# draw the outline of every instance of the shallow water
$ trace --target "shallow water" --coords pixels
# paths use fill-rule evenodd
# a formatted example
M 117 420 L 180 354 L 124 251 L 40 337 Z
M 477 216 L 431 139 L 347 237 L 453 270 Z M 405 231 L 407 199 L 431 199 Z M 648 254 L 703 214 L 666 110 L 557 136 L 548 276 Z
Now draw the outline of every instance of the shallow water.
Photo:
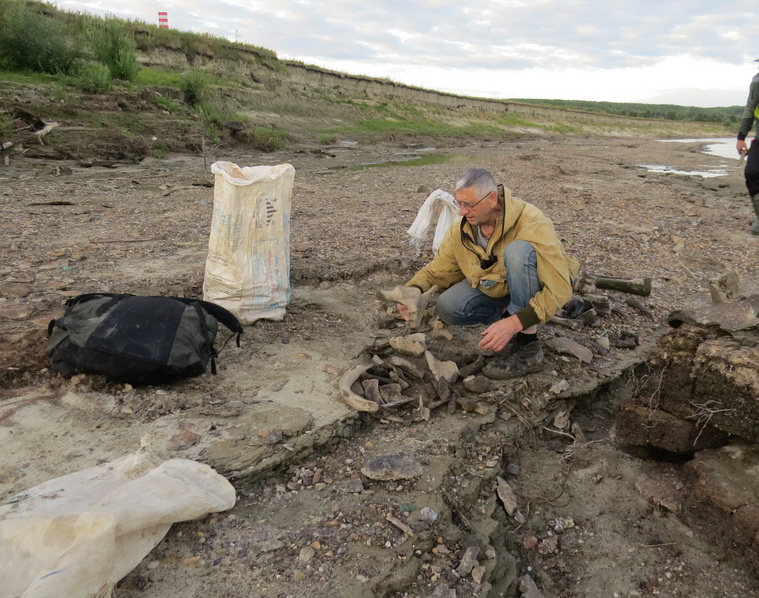
M 700 143 L 704 144 L 702 153 L 724 158 L 728 161 L 716 167 L 710 167 L 704 170 L 688 171 L 678 170 L 670 166 L 662 165 L 640 164 L 639 166 L 651 172 L 658 172 L 692 176 L 700 176 L 706 178 L 710 178 L 724 176 L 728 176 L 730 167 L 735 167 L 739 165 L 739 156 L 735 147 L 736 138 L 694 138 L 690 139 L 682 139 L 658 140 L 664 143 Z

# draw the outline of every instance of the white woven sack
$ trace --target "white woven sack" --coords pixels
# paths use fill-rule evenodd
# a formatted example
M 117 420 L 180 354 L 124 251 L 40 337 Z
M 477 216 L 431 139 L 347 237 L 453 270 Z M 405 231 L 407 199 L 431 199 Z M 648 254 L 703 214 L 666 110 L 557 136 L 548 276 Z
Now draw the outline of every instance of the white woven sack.
M 282 320 L 290 295 L 289 277 L 290 207 L 295 171 L 291 164 L 271 166 L 240 167 L 232 162 L 216 162 L 210 167 L 215 176 L 214 193 L 214 205 L 203 289 L 203 299 L 218 304 L 235 314 L 242 324 L 251 324 L 259 319 Z

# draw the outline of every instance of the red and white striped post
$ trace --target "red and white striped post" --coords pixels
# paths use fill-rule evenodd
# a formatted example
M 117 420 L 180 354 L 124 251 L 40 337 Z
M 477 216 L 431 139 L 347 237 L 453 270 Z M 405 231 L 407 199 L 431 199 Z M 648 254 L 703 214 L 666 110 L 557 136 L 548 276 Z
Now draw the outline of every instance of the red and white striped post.
M 168 29 L 169 28 L 168 21 L 168 13 L 166 12 L 158 12 L 159 29 L 160 28 Z

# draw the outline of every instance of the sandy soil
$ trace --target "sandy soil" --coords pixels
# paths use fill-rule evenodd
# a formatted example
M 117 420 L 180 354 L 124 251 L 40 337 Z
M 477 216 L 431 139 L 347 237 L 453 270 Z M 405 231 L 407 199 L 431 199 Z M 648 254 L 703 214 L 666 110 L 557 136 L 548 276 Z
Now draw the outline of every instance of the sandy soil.
M 166 538 L 115 590 L 119 597 L 228 596 L 516 596 L 519 576 L 530 573 L 546 596 L 598 598 L 651 595 L 695 598 L 759 596 L 759 580 L 705 537 L 638 493 L 634 486 L 644 473 L 667 471 L 671 463 L 640 460 L 617 449 L 609 437 L 614 404 L 626 390 L 624 370 L 645 358 L 644 350 L 614 349 L 588 366 L 551 352 L 544 374 L 500 389 L 509 401 L 490 398 L 476 411 L 434 411 L 428 421 L 416 421 L 410 409 L 388 418 L 356 417 L 340 402 L 331 370 L 345 371 L 380 334 L 385 308 L 375 292 L 402 282 L 431 257 L 430 246 L 416 256 L 404 234 L 427 195 L 436 188 L 450 189 L 461 171 L 472 164 L 487 167 L 518 196 L 536 204 L 552 218 L 566 247 L 589 273 L 652 279 L 653 292 L 641 300 L 654 316 L 653 321 L 626 303 L 624 294 L 609 292 L 621 310 L 578 339 L 636 333 L 644 346 L 665 330 L 666 315 L 674 309 L 709 304 L 708 280 L 736 269 L 746 291 L 759 289 L 758 240 L 747 233 L 753 218 L 737 163 L 701 154 L 699 144 L 665 144 L 644 138 L 534 137 L 518 141 L 434 150 L 392 146 L 335 146 L 312 152 L 216 155 L 243 165 L 291 162 L 297 171 L 292 203 L 292 303 L 283 322 L 260 322 L 246 329 L 242 347 L 223 350 L 218 377 L 205 376 L 164 388 L 129 388 L 90 377 L 67 382 L 48 370 L 45 353 L 47 321 L 62 314 L 62 301 L 79 293 L 97 291 L 199 296 L 213 199 L 212 179 L 200 158 L 176 155 L 113 168 L 82 168 L 74 162 L 17 159 L 0 169 L 1 284 L 0 323 L 0 437 L 5 447 L 0 465 L 0 496 L 7 497 L 44 480 L 138 450 L 141 436 L 170 437 L 183 425 L 206 423 L 211 436 L 273 393 L 285 394 L 293 409 L 307 401 L 315 422 L 345 420 L 326 440 L 278 458 L 273 466 L 236 482 L 240 499 L 232 511 L 173 526 Z M 425 472 L 413 480 L 378 482 L 359 473 L 376 456 L 400 450 L 416 455 Z M 727 177 L 707 178 L 647 172 L 640 164 L 665 164 L 687 172 L 725 165 Z M 514 487 L 524 523 L 507 516 L 495 490 L 499 476 Z M 476 330 L 454 329 L 454 341 L 439 352 L 476 355 Z M 553 426 L 555 414 L 570 409 L 586 440 Z M 467 548 L 479 547 L 477 579 L 459 565 Z M 448 157 L 441 163 L 411 166 L 400 161 L 427 154 Z M 205 459 L 194 447 L 157 454 Z M 557 395 L 548 389 L 558 379 L 569 382 L 570 392 Z M 565 332 L 552 324 L 539 332 L 545 341 Z M 413 537 L 388 520 L 389 515 L 411 526 Z M 422 508 L 434 509 L 438 520 L 424 520 Z

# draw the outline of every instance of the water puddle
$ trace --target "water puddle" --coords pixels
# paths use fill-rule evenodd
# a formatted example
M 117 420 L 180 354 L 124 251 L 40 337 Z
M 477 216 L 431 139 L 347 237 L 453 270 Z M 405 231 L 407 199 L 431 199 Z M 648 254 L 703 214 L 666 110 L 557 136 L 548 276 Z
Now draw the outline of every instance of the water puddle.
M 729 175 L 729 169 L 739 165 L 739 159 L 735 146 L 736 138 L 694 138 L 692 139 L 680 139 L 658 140 L 663 143 L 680 143 L 703 144 L 702 153 L 727 159 L 731 161 L 714 167 L 706 165 L 704 170 L 685 171 L 664 165 L 640 164 L 638 166 L 650 172 L 667 173 L 689 176 L 699 176 L 705 178 L 711 178 Z
M 729 175 L 728 171 L 723 169 L 712 169 L 704 171 L 685 171 L 676 169 L 672 167 L 662 165 L 640 164 L 638 166 L 645 169 L 650 172 L 667 173 L 690 176 L 700 176 L 706 178 L 710 178 Z

